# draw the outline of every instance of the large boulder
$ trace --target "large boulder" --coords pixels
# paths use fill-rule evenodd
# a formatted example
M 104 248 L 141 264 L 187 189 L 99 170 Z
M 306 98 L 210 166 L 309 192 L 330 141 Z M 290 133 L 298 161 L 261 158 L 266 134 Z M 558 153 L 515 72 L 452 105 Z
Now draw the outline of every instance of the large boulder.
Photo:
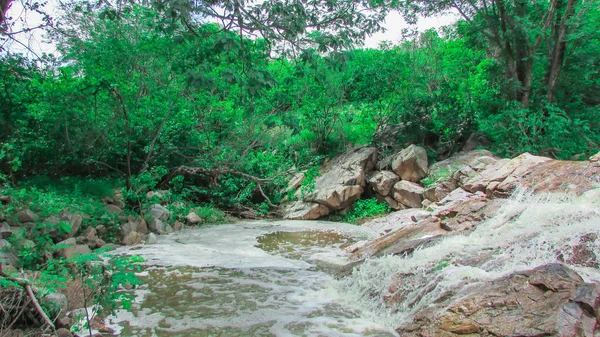
M 142 243 L 142 235 L 137 232 L 133 231 L 129 233 L 123 238 L 122 242 L 124 245 L 131 246 Z
M 159 204 L 155 204 L 151 206 L 150 211 L 149 211 L 153 219 L 155 219 L 163 221 L 169 221 L 171 214 L 172 213 L 163 206 Z
M 186 222 L 190 225 L 196 225 L 202 221 L 202 219 L 194 212 L 190 212 L 185 218 Z
M 168 224 L 158 219 L 154 219 L 149 223 L 149 227 L 151 231 L 160 234 L 167 234 L 173 232 L 173 228 Z
M 416 145 L 410 145 L 410 146 L 401 151 L 393 157 L 391 164 L 391 168 L 402 180 L 406 180 L 414 182 L 418 182 L 426 176 L 428 172 L 428 159 L 426 150 Z
M 452 178 L 445 179 L 439 180 L 433 184 L 424 189 L 424 198 L 433 202 L 440 201 L 457 188 L 458 188 L 458 183 Z
M 413 182 L 403 180 L 396 183 L 393 187 L 393 195 L 394 199 L 403 205 L 409 208 L 421 208 L 422 204 L 424 191 L 423 187 Z
M 36 222 L 39 220 L 39 216 L 37 214 L 30 210 L 24 210 L 15 214 L 19 222 L 23 224 Z
M 13 235 L 12 234 L 12 233 L 10 225 L 6 222 L 0 222 L 0 239 L 6 239 Z
M 285 219 L 296 220 L 313 220 L 318 219 L 329 214 L 330 213 L 329 209 L 325 206 L 320 204 L 300 201 L 295 202 L 286 204 L 283 211 L 284 217 Z
M 453 291 L 445 294 L 445 298 L 434 300 L 435 304 L 416 315 L 414 321 L 398 327 L 397 331 L 404 336 L 489 336 L 562 336 L 566 337 L 587 336 L 598 336 L 600 329 L 598 322 L 600 305 L 600 285 L 585 283 L 581 276 L 564 265 L 556 264 L 549 264 L 527 271 L 513 273 L 506 277 L 490 281 L 475 287 L 466 286 L 460 291 Z
M 378 194 L 384 197 L 388 196 L 392 190 L 394 184 L 398 182 L 400 178 L 392 171 L 376 171 L 373 175 L 369 177 L 368 182 L 369 186 Z
M 321 168 L 321 175 L 315 179 L 313 191 L 309 192 L 305 195 L 299 189 L 296 193 L 296 197 L 303 200 L 284 206 L 283 211 L 284 218 L 289 219 L 316 219 L 316 217 L 325 215 L 332 211 L 345 209 L 360 197 L 366 186 L 366 175 L 370 173 L 374 168 L 377 156 L 377 152 L 375 148 L 369 147 L 359 147 L 349 151 L 332 159 Z M 323 207 L 316 206 L 317 204 Z

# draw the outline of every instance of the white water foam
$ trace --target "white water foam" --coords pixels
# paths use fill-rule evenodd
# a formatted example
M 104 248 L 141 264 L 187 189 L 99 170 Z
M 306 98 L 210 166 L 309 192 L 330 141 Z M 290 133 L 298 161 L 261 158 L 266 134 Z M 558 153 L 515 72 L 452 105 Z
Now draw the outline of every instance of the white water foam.
M 392 256 L 370 259 L 358 268 L 351 276 L 339 281 L 337 287 L 342 295 L 356 307 L 366 309 L 370 318 L 390 328 L 394 328 L 404 323 L 410 323 L 416 313 L 427 307 L 447 291 L 494 279 L 549 263 L 567 261 L 575 253 L 571 247 L 583 241 L 595 255 L 596 261 L 600 260 L 600 188 L 578 197 L 563 195 L 533 195 L 521 189 L 503 203 L 495 216 L 479 224 L 475 230 L 467 235 L 455 235 L 440 240 L 434 246 L 418 249 L 409 257 Z M 399 293 L 403 293 L 401 301 L 391 307 L 386 307 L 382 300 L 393 280 L 400 278 L 403 282 L 396 285 Z M 586 281 L 600 281 L 600 271 L 595 268 L 572 266 Z M 470 266 L 462 262 L 483 255 L 489 255 L 482 264 Z

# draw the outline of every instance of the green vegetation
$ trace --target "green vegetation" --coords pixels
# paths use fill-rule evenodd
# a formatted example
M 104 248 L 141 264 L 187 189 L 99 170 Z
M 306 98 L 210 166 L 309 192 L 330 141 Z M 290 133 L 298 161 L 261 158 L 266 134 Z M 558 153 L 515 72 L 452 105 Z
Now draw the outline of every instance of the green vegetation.
M 373 199 L 361 199 L 355 202 L 355 203 L 350 211 L 344 215 L 344 220 L 350 223 L 359 224 L 367 221 L 373 218 L 389 213 L 391 210 L 390 206 L 384 202 L 380 202 L 376 199 L 372 198 Z
M 143 220 L 152 204 L 163 204 L 171 213 L 169 221 L 182 220 L 192 210 L 200 216 L 200 224 L 225 222 L 228 215 L 267 216 L 284 197 L 295 198 L 282 192 L 293 172 L 305 171 L 306 177 L 300 188 L 302 196 L 312 192 L 322 161 L 357 145 L 373 145 L 384 155 L 411 143 L 426 147 L 429 159 L 440 159 L 460 150 L 470 135 L 477 132 L 490 139 L 490 150 L 504 157 L 527 151 L 563 159 L 581 159 L 597 152 L 600 137 L 600 10 L 593 1 L 576 0 L 522 1 L 348 1 L 262 1 L 158 2 L 64 1 L 60 17 L 43 19 L 58 53 L 27 58 L 10 49 L 19 31 L 6 11 L 12 0 L 0 0 L 0 195 L 12 197 L 0 210 L 7 218 L 27 208 L 40 216 L 9 239 L 24 270 L 41 270 L 43 275 L 86 275 L 82 279 L 101 279 L 98 267 L 125 272 L 130 270 L 118 261 L 99 263 L 100 251 L 71 262 L 52 253 L 73 228 L 59 216 L 66 213 L 86 215 L 80 231 L 103 226 L 102 241 L 117 242 L 126 216 Z M 400 11 L 408 21 L 449 11 L 458 11 L 463 18 L 451 26 L 407 35 L 400 43 L 382 43 L 379 49 L 354 48 L 366 35 L 376 32 L 388 11 Z M 358 201 L 344 219 L 353 223 L 390 211 L 387 206 L 370 199 Z M 119 201 L 123 214 L 107 211 L 105 196 Z M 422 182 L 427 186 L 451 173 L 441 169 Z M 43 13 L 43 8 L 35 1 L 22 2 L 29 10 Z M 134 284 L 128 275 L 117 282 Z

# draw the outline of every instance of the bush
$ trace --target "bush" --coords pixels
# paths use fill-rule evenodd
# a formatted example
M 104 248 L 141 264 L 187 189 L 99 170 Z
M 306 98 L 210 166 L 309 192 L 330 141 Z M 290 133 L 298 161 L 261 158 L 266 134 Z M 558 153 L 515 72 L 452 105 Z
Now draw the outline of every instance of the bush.
M 345 221 L 355 224 L 359 224 L 365 222 L 366 220 L 374 218 L 391 212 L 391 208 L 386 203 L 380 203 L 377 199 L 373 198 L 371 199 L 363 199 L 356 201 L 352 210 L 348 212 L 345 216 Z

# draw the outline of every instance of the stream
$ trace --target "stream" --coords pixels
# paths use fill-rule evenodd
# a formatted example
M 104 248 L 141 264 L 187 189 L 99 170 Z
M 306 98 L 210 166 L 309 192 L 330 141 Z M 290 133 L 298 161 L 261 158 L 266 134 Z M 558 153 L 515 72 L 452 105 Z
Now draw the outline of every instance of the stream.
M 347 263 L 343 248 L 357 241 L 374 238 L 378 235 L 368 228 L 339 223 L 295 221 L 253 221 L 191 229 L 160 237 L 157 244 L 118 249 L 118 253 L 139 255 L 146 260 L 145 270 L 138 275 L 145 283 L 133 291 L 136 297 L 130 311 L 119 311 L 106 321 L 123 336 L 228 336 L 397 336 L 393 331 L 365 317 L 373 317 L 346 302 L 339 293 L 339 283 L 332 275 L 332 270 Z

